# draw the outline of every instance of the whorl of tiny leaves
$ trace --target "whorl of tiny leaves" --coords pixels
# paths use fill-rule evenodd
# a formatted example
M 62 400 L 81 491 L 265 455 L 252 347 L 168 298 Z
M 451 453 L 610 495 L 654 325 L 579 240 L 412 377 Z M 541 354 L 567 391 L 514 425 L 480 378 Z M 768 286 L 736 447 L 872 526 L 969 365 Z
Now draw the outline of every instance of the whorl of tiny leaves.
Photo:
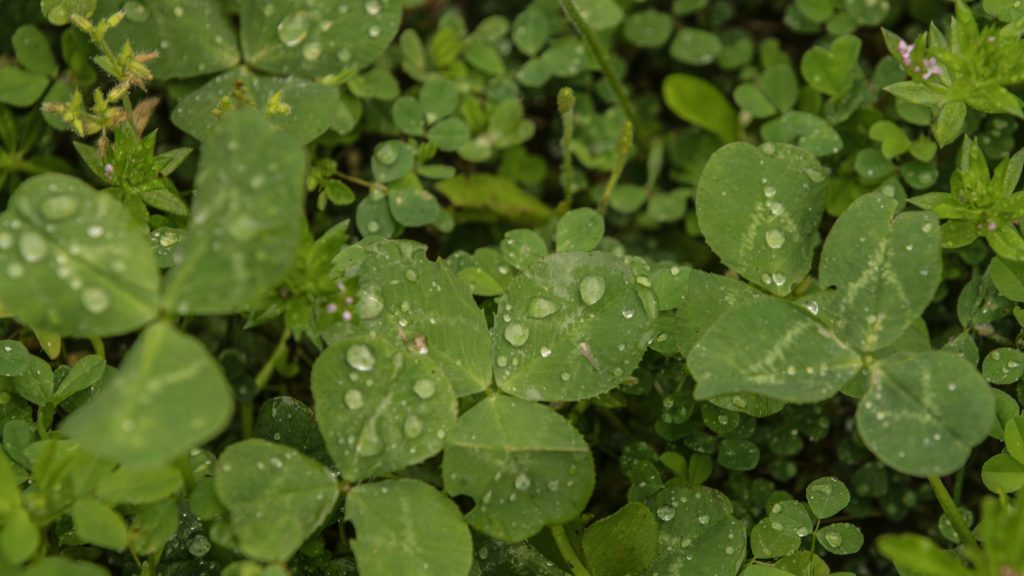
M 441 369 L 459 397 L 486 390 L 491 383 L 490 351 L 486 321 L 466 285 L 444 261 L 427 260 L 425 246 L 411 241 L 389 241 L 366 241 L 343 251 L 335 258 L 334 267 L 340 274 L 358 280 L 359 289 L 355 294 L 355 321 L 351 323 L 337 323 L 324 330 L 324 338 L 330 343 L 349 336 L 368 334 L 386 339 L 395 345 L 429 356 Z
M 858 407 L 856 417 L 858 429 L 866 446 L 887 465 L 905 474 L 916 476 L 934 476 L 952 473 L 964 465 L 972 448 L 986 438 L 992 427 L 995 416 L 994 400 L 989 388 L 977 370 L 962 358 L 949 352 L 927 352 L 917 354 L 896 356 L 882 360 L 870 368 L 869 387 Z
M 165 323 L 151 325 L 142 333 L 123 361 L 116 376 L 96 397 L 65 420 L 62 429 L 90 452 L 116 462 L 149 466 L 166 463 L 219 434 L 229 423 L 233 403 L 231 390 L 216 361 L 198 340 Z
M 759 148 L 743 142 L 723 146 L 708 160 L 699 182 L 696 203 L 701 230 L 708 244 L 724 263 L 752 282 L 779 296 L 787 295 L 809 273 L 818 239 L 818 228 L 825 206 L 824 171 L 814 156 L 802 149 L 788 144 L 764 144 Z
M 305 153 L 300 144 L 291 137 L 275 129 L 255 112 L 239 111 L 226 115 L 203 146 L 188 234 L 181 249 L 182 259 L 167 277 L 163 306 L 178 314 L 224 314 L 243 308 L 286 276 L 294 260 L 301 237 L 303 210 L 303 176 L 305 169 Z
M 466 515 L 467 522 L 477 530 L 504 541 L 514 542 L 533 536 L 545 526 L 566 523 L 581 513 L 595 487 L 594 463 L 588 447 L 581 434 L 559 415 L 545 406 L 497 394 L 483 400 L 461 416 L 446 441 L 442 467 L 445 491 L 453 496 L 464 495 L 473 498 L 474 506 Z
M 345 498 L 345 518 L 355 526 L 356 536 L 351 544 L 361 576 L 390 576 L 400 574 L 419 574 L 425 576 L 466 576 L 470 571 L 473 558 L 473 544 L 469 529 L 456 505 L 450 500 L 431 486 L 418 480 L 402 479 L 362 485 L 356 488 Z
M 0 303 L 29 325 L 71 336 L 108 336 L 124 334 L 138 329 L 157 314 L 158 272 L 142 227 L 113 196 L 98 192 L 81 180 L 59 174 L 48 174 L 27 179 L 10 198 L 8 210 L 0 216 L 0 268 L 5 280 L 0 283 Z
M 396 471 L 428 459 L 441 451 L 444 437 L 455 424 L 457 411 L 455 395 L 446 377 L 430 358 L 399 348 L 379 338 L 350 338 L 334 343 L 319 356 L 312 371 L 312 390 L 317 407 L 317 423 L 326 442 L 327 450 L 347 481 L 363 480 Z
M 542 258 L 527 268 L 511 282 L 497 302 L 498 310 L 492 332 L 496 381 L 501 389 L 518 397 L 534 400 L 576 400 L 596 396 L 621 385 L 638 364 L 652 335 L 652 324 L 657 312 L 654 296 L 618 257 L 607 253 L 559 253 Z
M 296 552 L 305 540 L 322 524 L 334 507 L 338 494 L 337 481 L 328 469 L 294 449 L 262 440 L 251 439 L 230 445 L 220 456 L 214 481 L 217 497 L 229 513 L 231 529 L 237 541 L 239 550 L 248 557 L 263 561 L 286 561 Z
M 779 300 L 764 299 L 726 312 L 707 332 L 688 355 L 689 366 L 697 382 L 695 397 L 701 399 L 742 392 L 747 392 L 788 402 L 803 403 L 818 402 L 831 397 L 863 368 L 859 355 L 807 312 L 796 306 Z
M 823 247 L 820 268 L 821 284 L 838 287 L 837 295 L 829 300 L 824 312 L 839 337 L 862 351 L 874 351 L 885 347 L 897 339 L 915 319 L 919 318 L 931 301 L 941 281 L 942 264 L 938 218 L 930 212 L 905 212 L 897 215 L 898 202 L 879 193 L 861 196 L 846 210 L 833 227 Z

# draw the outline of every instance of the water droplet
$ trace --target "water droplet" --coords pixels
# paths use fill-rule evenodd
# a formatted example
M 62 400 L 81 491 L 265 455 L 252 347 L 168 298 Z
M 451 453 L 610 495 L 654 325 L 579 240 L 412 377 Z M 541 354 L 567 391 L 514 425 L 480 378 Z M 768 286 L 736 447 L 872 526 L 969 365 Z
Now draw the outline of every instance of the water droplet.
M 786 282 L 787 278 L 785 274 L 780 272 L 772 273 L 772 279 L 773 283 L 777 286 L 783 286 Z
M 189 540 L 187 548 L 190 554 L 196 557 L 203 557 L 211 550 L 211 543 L 204 534 L 198 534 Z
M 785 213 L 785 207 L 781 203 L 772 201 L 767 203 L 767 206 L 772 215 L 779 216 Z
M 426 379 L 420 379 L 415 382 L 413 386 L 414 393 L 421 399 L 426 400 L 432 397 L 435 393 L 436 389 L 436 385 L 432 380 Z
M 9 278 L 16 279 L 21 278 L 24 274 L 24 266 L 17 262 L 9 262 L 6 268 L 6 272 Z
M 763 143 L 760 147 L 761 151 L 766 155 L 771 156 L 775 154 L 776 150 L 775 145 L 769 142 L 770 143 Z
M 375 364 L 375 358 L 372 351 L 367 345 L 361 344 L 357 344 L 350 347 L 346 353 L 346 360 L 351 367 L 358 371 L 367 372 L 373 369 Z
M 374 456 L 379 454 L 384 450 L 384 445 L 378 433 L 375 425 L 371 423 L 365 426 L 362 430 L 356 444 L 356 452 L 359 456 L 368 457 Z
M 635 313 L 634 309 L 630 307 L 627 307 L 622 310 L 622 316 L 623 318 L 628 320 L 633 318 L 635 314 Z
M 766 198 L 770 198 L 776 196 L 777 190 L 772 186 L 766 185 L 763 190 L 764 195 Z
M 371 320 L 380 315 L 384 307 L 384 302 L 377 293 L 369 291 L 361 291 L 358 301 L 355 306 L 355 311 L 359 318 L 365 320 Z
M 548 317 L 558 311 L 559 306 L 553 302 L 545 298 L 540 297 L 536 297 L 529 304 L 527 312 L 531 318 L 540 319 Z
M 294 47 L 301 43 L 308 35 L 309 25 L 309 19 L 307 13 L 303 11 L 298 11 L 284 18 L 278 25 L 277 30 L 279 40 L 287 47 Z
M 826 177 L 823 171 L 815 169 L 808 169 L 804 172 L 810 180 L 815 183 L 820 183 L 824 181 Z
M 77 212 L 79 205 L 78 199 L 73 196 L 67 195 L 56 195 L 48 198 L 43 201 L 40 206 L 40 211 L 45 218 L 52 221 L 59 221 L 64 220 L 72 216 Z
M 378 38 L 381 34 L 381 30 L 379 26 L 373 25 L 368 30 L 368 36 L 371 38 Z
M 349 389 L 344 396 L 344 402 L 347 407 L 352 410 L 359 410 L 364 404 L 364 398 L 362 392 L 356 389 Z
M 708 515 L 700 515 L 698 518 L 698 522 L 702 525 L 706 525 L 708 524 L 710 520 L 710 516 Z
M 668 522 L 672 520 L 675 516 L 676 511 L 674 507 L 665 505 L 667 506 L 662 506 L 657 509 L 657 516 L 663 521 Z
M 604 278 L 600 276 L 591 275 L 583 278 L 580 283 L 580 294 L 583 301 L 588 306 L 593 305 L 600 301 L 604 294 L 606 287 L 606 283 Z
M 552 352 L 550 348 L 546 346 L 542 346 L 539 351 L 542 358 L 547 358 L 551 356 Z
M 322 48 L 320 42 L 310 42 L 303 46 L 302 53 L 303 58 L 308 61 L 315 61 L 322 55 Z
M 83 290 L 80 297 L 81 303 L 88 312 L 95 314 L 99 314 L 107 310 L 110 305 L 110 298 L 107 292 L 100 288 L 91 287 Z
M 506 326 L 503 333 L 504 337 L 509 344 L 516 347 L 520 347 L 524 345 L 528 339 L 529 335 L 529 330 L 527 327 L 517 323 L 511 323 Z
M 368 15 L 372 16 L 376 16 L 380 14 L 382 8 L 380 2 L 376 0 L 369 0 L 365 5 L 365 10 Z
M 514 483 L 515 487 L 519 490 L 527 490 L 531 485 L 531 481 L 529 477 L 524 473 L 519 473 L 516 477 Z
M 411 269 L 407 269 L 404 274 L 405 279 L 410 282 L 414 282 L 417 280 L 418 276 L 415 270 Z
M 562 381 L 567 382 L 571 379 L 571 375 L 567 372 L 563 372 L 560 376 Z
M 421 435 L 423 430 L 423 423 L 416 415 L 411 414 L 407 416 L 403 425 L 403 432 L 406 437 L 412 439 Z
M 105 229 L 100 225 L 92 225 L 87 228 L 86 232 L 88 237 L 92 239 L 98 239 L 102 237 L 105 233 Z
M 176 17 L 181 18 L 184 14 L 184 9 L 182 6 L 178 5 L 173 8 L 173 13 Z
M 826 532 L 824 537 L 827 542 L 834 548 L 840 547 L 843 543 L 843 536 L 838 532 L 833 530 Z
M 40 261 L 47 255 L 47 245 L 45 239 L 37 233 L 32 231 L 26 231 L 20 236 L 18 246 L 19 252 L 24 260 L 29 263 L 35 263 Z
M 779 249 L 785 244 L 785 236 L 783 232 L 777 229 L 771 229 L 765 232 L 765 240 L 768 246 L 773 249 Z

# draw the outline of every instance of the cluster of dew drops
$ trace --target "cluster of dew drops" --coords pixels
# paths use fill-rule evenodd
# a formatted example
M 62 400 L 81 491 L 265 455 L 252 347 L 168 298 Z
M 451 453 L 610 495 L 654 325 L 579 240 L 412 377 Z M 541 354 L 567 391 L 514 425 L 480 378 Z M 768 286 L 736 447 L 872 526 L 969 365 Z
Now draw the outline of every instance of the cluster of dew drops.
M 324 46 L 319 40 L 310 37 L 311 30 L 318 28 L 320 33 L 325 33 L 331 30 L 337 20 L 313 10 L 299 10 L 286 15 L 277 26 L 277 36 L 282 45 L 288 48 L 301 47 L 301 52 L 304 59 L 310 62 L 318 61 L 324 53 Z M 382 17 L 387 0 L 367 0 L 362 7 L 368 17 L 375 19 Z M 383 30 L 380 24 L 371 24 L 366 29 L 367 37 L 372 40 L 382 37 Z M 343 47 L 335 55 L 342 64 L 349 64 L 353 58 L 351 48 Z M 350 2 L 340 2 L 337 9 L 339 19 L 350 14 L 351 9 Z M 274 3 L 267 3 L 263 10 L 263 15 L 269 18 L 273 16 L 276 9 Z

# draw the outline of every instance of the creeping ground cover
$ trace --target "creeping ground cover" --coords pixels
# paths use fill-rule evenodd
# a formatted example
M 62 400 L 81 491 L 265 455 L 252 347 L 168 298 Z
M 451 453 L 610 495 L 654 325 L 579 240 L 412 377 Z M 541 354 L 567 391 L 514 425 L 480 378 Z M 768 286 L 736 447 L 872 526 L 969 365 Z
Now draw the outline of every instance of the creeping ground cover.
M 0 576 L 1024 576 L 1024 180 L 1024 5 L 1007 0 L 0 0 Z

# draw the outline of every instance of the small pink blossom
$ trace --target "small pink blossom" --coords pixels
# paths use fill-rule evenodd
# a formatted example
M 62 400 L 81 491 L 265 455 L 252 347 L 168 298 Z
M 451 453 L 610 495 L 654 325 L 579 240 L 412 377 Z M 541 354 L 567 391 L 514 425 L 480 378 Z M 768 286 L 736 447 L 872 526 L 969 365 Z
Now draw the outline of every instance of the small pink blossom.
M 326 305 L 326 310 L 328 314 L 336 314 L 339 308 L 337 304 L 332 302 Z
M 103 172 L 104 170 L 104 176 L 109 180 L 113 178 L 114 172 L 114 168 L 112 164 L 108 163 L 104 167 Z
M 347 310 L 346 310 L 342 312 L 342 320 L 346 322 L 350 322 L 352 320 L 353 316 L 351 311 Z
M 923 62 L 925 69 L 923 79 L 927 80 L 934 75 L 941 75 L 945 72 L 937 62 L 937 58 L 933 57 L 930 58 L 926 58 Z
M 909 44 L 904 40 L 900 38 L 898 45 L 898 51 L 902 58 L 903 63 L 906 67 L 911 65 L 911 55 L 915 47 L 914 44 Z

